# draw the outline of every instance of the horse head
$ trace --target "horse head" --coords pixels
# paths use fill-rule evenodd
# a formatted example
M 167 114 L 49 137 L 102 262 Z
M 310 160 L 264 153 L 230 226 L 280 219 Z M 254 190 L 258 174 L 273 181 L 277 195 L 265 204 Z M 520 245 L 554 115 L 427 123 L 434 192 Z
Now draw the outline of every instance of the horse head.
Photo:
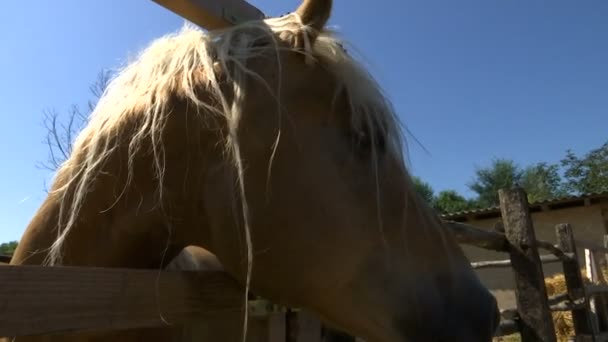
M 455 239 L 429 205 L 418 196 L 404 162 L 399 122 L 390 102 L 372 76 L 343 47 L 344 43 L 325 27 L 332 10 L 331 0 L 305 0 L 295 12 L 282 17 L 250 22 L 208 33 L 187 25 L 181 32 L 156 40 L 113 80 L 74 146 L 73 153 L 59 171 L 50 194 L 32 222 L 16 254 L 17 262 L 27 259 L 28 251 L 51 249 L 46 261 L 105 266 L 155 267 L 167 256 L 175 255 L 186 245 L 198 245 L 214 253 L 224 269 L 257 294 L 285 305 L 303 307 L 320 315 L 328 324 L 371 341 L 444 341 L 489 342 L 498 322 L 496 300 L 480 282 Z M 93 252 L 106 245 L 105 254 Z

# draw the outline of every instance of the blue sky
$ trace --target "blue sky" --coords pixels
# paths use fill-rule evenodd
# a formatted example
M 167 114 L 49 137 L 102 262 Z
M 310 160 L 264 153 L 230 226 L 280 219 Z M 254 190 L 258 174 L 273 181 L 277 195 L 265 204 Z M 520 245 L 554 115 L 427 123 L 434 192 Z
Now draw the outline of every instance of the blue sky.
M 582 153 L 599 146 L 608 139 L 608 1 L 554 1 L 420 0 L 378 0 L 372 1 L 336 0 L 331 24 L 336 25 L 346 39 L 356 46 L 394 103 L 403 121 L 428 152 L 409 139 L 411 171 L 431 183 L 435 190 L 454 189 L 468 196 L 472 195 L 466 185 L 472 178 L 475 167 L 487 165 L 493 157 L 510 158 L 523 165 L 539 161 L 558 162 L 567 149 Z M 74 103 L 84 105 L 90 97 L 88 87 L 101 69 L 115 67 L 159 36 L 180 28 L 183 20 L 148 0 L 40 0 L 36 1 L 4 1 L 0 6 L 0 39 L 2 43 L 0 89 L 0 155 L 2 159 L 0 170 L 0 242 L 19 238 L 44 196 L 44 184 L 52 175 L 35 167 L 48 156 L 43 140 L 42 111 L 49 107 L 63 112 Z M 299 4 L 297 0 L 250 1 L 271 16 L 293 10 Z

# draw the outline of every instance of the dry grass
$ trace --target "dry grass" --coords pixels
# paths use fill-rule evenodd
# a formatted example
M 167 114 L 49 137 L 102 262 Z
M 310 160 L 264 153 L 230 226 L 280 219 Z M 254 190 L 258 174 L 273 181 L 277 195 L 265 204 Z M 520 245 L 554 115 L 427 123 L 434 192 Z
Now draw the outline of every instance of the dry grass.
M 569 337 L 574 336 L 574 330 L 571 311 L 563 311 L 561 312 L 553 312 L 552 314 L 558 342 L 567 342 Z M 558 274 L 551 277 L 544 278 L 548 297 L 566 293 L 567 290 L 564 275 L 562 274 Z M 514 335 L 503 336 L 494 338 L 492 342 L 519 342 L 521 339 L 519 334 L 512 334 Z M 586 277 L 586 273 L 583 268 L 581 271 L 583 277 L 583 281 L 588 284 L 590 283 L 589 279 Z M 604 279 L 608 279 L 608 268 L 603 269 Z
M 521 340 L 521 338 L 519 334 L 514 334 L 510 335 L 498 337 L 493 338 L 493 342 L 520 342 Z
M 572 315 L 570 311 L 563 311 L 559 312 L 553 312 L 552 314 L 557 338 L 559 342 L 567 342 L 569 337 L 574 336 L 574 329 L 572 319 Z M 563 274 L 557 274 L 556 276 L 545 278 L 545 283 L 548 296 L 552 296 L 566 293 L 567 289 L 566 288 L 565 279 Z M 587 283 L 588 279 L 583 275 L 583 278 Z
M 557 337 L 559 342 L 567 342 L 569 337 L 574 336 L 574 330 L 571 311 L 566 311 L 564 312 L 556 312 L 552 313 Z M 563 274 L 559 274 L 552 277 L 546 278 L 545 281 L 548 296 L 566 293 L 565 280 Z M 581 272 L 583 277 L 583 281 L 587 284 L 592 283 L 586 276 L 584 268 Z M 608 279 L 608 268 L 603 268 L 602 273 L 604 279 Z

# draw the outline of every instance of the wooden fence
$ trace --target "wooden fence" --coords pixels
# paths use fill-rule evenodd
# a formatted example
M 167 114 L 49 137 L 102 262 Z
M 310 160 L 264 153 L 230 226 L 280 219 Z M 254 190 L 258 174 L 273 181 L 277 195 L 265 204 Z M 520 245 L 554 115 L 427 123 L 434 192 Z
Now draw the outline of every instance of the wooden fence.
M 571 225 L 566 223 L 555 226 L 556 243 L 537 240 L 528 206 L 527 197 L 522 189 L 499 190 L 502 221 L 494 231 L 487 231 L 463 224 L 456 234 L 461 233 L 464 243 L 479 247 L 507 253 L 510 258 L 505 260 L 475 262 L 471 264 L 475 269 L 507 267 L 512 268 L 515 282 L 516 309 L 501 311 L 501 323 L 495 336 L 502 336 L 519 333 L 523 342 L 541 341 L 546 342 L 553 342 L 557 341 L 552 312 L 561 311 L 571 311 L 575 334 L 570 340 L 575 341 L 608 341 L 608 287 L 604 272 L 608 263 L 608 236 L 604 237 L 604 245 L 576 240 Z M 566 293 L 548 297 L 545 285 L 545 278 L 542 265 L 546 263 L 561 263 L 566 285 Z M 584 280 L 578 250 L 585 250 L 587 282 Z M 544 250 L 550 254 L 540 255 L 539 250 Z M 472 235 L 470 231 L 477 231 L 477 235 Z
M 11 257 L 3 257 L 0 269 L 0 336 L 20 336 L 103 331 L 117 331 L 126 329 L 166 327 L 168 323 L 173 326 L 190 326 L 203 325 L 210 317 L 216 320 L 238 318 L 237 314 L 242 313 L 243 291 L 233 279 L 222 271 L 170 271 L 73 267 L 12 266 L 6 264 Z M 295 342 L 348 341 L 341 338 L 341 333 L 328 329 L 313 315 L 305 311 L 281 308 L 261 299 L 254 299 L 249 302 L 250 325 L 248 341 L 279 342 Z
M 0 270 L 0 304 L 0 336 L 28 335 L 155 327 L 166 326 L 167 322 L 176 325 L 196 325 L 219 311 L 230 313 L 238 312 L 242 306 L 242 291 L 233 279 L 221 272 L 166 271 L 67 267 L 15 266 L 4 265 Z M 449 222 L 450 226 L 460 243 L 506 253 L 510 258 L 506 260 L 475 262 L 471 265 L 477 269 L 493 267 L 511 267 L 514 273 L 517 309 L 503 311 L 496 337 L 519 333 L 523 342 L 539 341 L 556 342 L 556 336 L 551 311 L 572 311 L 576 341 L 608 341 L 608 285 L 603 271 L 608 263 L 608 236 L 604 240 L 604 246 L 575 240 L 572 227 L 567 223 L 556 226 L 556 243 L 537 240 L 524 191 L 520 189 L 499 190 L 502 224 L 493 232 L 461 223 Z M 251 302 L 248 309 L 254 321 L 254 340 L 268 342 L 286 342 L 357 341 L 355 337 L 327 329 L 312 315 L 303 311 L 281 308 L 259 299 Z M 568 293 L 547 297 L 542 263 L 561 263 Z M 584 282 L 576 246 L 585 250 L 586 271 L 591 283 Z M 539 249 L 547 251 L 548 255 L 539 255 Z

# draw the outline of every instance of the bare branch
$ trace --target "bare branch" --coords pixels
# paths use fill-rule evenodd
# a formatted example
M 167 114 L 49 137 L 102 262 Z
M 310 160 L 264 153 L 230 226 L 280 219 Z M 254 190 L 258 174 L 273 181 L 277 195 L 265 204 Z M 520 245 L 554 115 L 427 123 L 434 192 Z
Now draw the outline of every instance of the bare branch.
M 60 154 L 59 158 L 63 160 L 65 160 L 68 156 L 67 152 L 67 148 L 63 143 L 61 139 L 60 133 L 58 130 L 58 122 L 57 124 L 58 114 L 57 116 L 56 114 L 52 116 L 51 121 L 51 131 L 49 131 L 50 139 L 54 140 L 54 145 L 57 149 Z
M 39 163 L 39 167 L 52 171 L 56 170 L 66 157 L 65 146 L 60 137 L 60 132 L 58 132 L 58 120 L 59 114 L 53 109 L 48 109 L 43 111 L 43 123 L 47 132 L 44 141 L 50 151 L 46 162 L 42 163 Z
M 88 105 L 89 112 L 93 111 L 98 101 L 106 90 L 111 78 L 111 72 L 108 70 L 103 70 L 98 73 L 97 79 L 89 88 L 94 97 L 93 101 L 89 100 Z
M 74 141 L 78 133 L 86 123 L 90 114 L 94 109 L 98 101 L 105 91 L 110 81 L 111 72 L 107 70 L 102 70 L 97 76 L 96 80 L 89 88 L 94 99 L 87 101 L 87 113 L 83 112 L 78 105 L 73 104 L 66 113 L 66 117 L 61 117 L 55 109 L 48 109 L 43 111 L 43 123 L 46 130 L 46 135 L 44 142 L 48 148 L 48 157 L 46 162 L 38 163 L 38 167 L 51 171 L 56 171 L 61 165 L 71 154 Z

